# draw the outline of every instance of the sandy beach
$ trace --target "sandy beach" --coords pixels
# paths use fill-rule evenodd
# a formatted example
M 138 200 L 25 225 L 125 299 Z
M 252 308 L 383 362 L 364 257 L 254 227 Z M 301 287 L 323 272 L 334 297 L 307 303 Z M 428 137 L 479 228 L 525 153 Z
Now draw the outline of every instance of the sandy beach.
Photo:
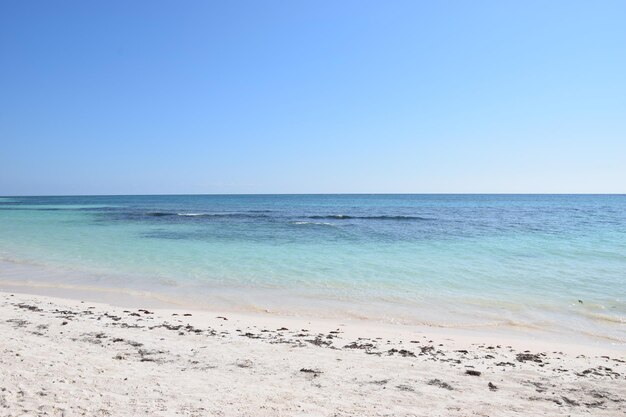
M 480 334 L 464 335 L 407 326 L 395 326 L 364 322 L 345 322 L 258 315 L 218 314 L 206 311 L 116 307 L 100 303 L 6 292 L 0 293 L 0 350 L 0 415 L 5 416 L 296 416 L 433 416 L 583 415 L 614 416 L 626 414 L 626 363 L 623 348 L 532 342 Z
M 199 1 L 68 1 L 0 1 L 0 207 L 0 417 L 626 417 L 626 23 L 626 1 Z

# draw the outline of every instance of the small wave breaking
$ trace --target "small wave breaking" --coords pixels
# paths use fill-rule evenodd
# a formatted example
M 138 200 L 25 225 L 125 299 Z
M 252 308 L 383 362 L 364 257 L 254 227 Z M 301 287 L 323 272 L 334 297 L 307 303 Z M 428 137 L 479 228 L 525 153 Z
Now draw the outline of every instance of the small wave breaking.
M 267 215 L 256 212 L 243 212 L 221 213 L 199 212 L 200 213 L 192 212 L 187 213 L 183 212 L 150 212 L 145 215 L 152 217 L 167 217 L 171 216 L 190 217 L 205 217 L 218 218 L 222 217 L 229 218 L 254 218 L 267 217 Z
M 432 220 L 424 217 L 416 216 L 394 215 L 392 216 L 388 215 L 368 216 L 359 216 L 341 215 L 338 214 L 334 215 L 316 215 L 306 217 L 312 219 L 321 219 L 344 220 L 356 219 L 359 220 L 386 220 L 405 221 L 409 221 Z
M 326 222 L 318 222 L 300 221 L 293 221 L 295 222 L 291 222 L 291 224 L 296 225 L 305 225 L 322 226 L 326 226 L 337 227 L 334 224 Z

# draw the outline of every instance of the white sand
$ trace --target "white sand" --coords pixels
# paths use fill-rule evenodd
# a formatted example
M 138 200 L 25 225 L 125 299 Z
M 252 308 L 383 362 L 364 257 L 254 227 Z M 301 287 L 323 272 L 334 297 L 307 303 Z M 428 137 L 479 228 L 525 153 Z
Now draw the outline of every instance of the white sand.
M 142 311 L 109 305 L 33 295 L 0 293 L 0 416 L 379 416 L 501 416 L 516 415 L 613 416 L 626 415 L 626 365 L 622 347 L 559 345 L 535 340 L 531 342 L 478 333 L 471 335 L 403 326 L 300 319 L 258 315 L 252 316 L 225 314 L 227 321 L 210 312 L 161 310 Z M 467 375 L 468 370 L 481 372 L 479 376 Z M 518 356 L 527 348 L 530 356 Z

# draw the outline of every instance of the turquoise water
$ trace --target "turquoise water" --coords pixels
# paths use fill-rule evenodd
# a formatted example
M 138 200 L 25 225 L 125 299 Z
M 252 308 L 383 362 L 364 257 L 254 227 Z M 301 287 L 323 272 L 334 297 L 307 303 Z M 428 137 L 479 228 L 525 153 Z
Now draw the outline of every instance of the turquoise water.
M 145 291 L 199 306 L 271 311 L 281 314 L 343 315 L 393 321 L 423 323 L 445 326 L 514 326 L 584 333 L 625 341 L 626 307 L 626 196 L 472 195 L 243 195 L 235 196 L 105 196 L 83 197 L 0 197 L 0 280 L 51 284 Z M 20 264 L 46 273 L 18 273 Z

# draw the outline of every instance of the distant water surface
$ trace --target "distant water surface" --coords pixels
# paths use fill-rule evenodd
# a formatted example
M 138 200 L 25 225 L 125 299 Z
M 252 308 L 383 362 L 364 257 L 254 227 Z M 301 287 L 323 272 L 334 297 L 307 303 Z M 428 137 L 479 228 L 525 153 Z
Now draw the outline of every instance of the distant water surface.
M 619 343 L 626 343 L 626 196 L 556 195 L 196 195 L 176 196 L 4 197 L 0 198 L 0 280 L 147 291 L 197 306 L 325 316 L 344 316 L 443 326 L 510 326 L 587 335 Z M 20 266 L 37 267 L 41 274 L 21 274 Z

